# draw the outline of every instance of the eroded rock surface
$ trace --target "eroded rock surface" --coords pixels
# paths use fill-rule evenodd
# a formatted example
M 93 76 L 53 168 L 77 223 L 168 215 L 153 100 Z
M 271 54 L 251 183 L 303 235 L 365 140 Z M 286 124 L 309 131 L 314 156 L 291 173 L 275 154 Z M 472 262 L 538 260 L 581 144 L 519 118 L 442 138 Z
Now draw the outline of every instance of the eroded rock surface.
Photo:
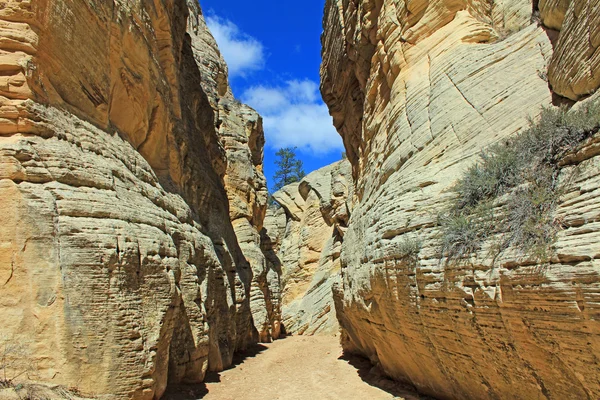
M 281 264 L 283 296 L 283 323 L 288 333 L 301 334 L 336 333 L 339 329 L 335 314 L 332 293 L 332 284 L 339 280 L 340 261 L 339 257 L 344 234 L 350 216 L 353 186 L 349 161 L 344 160 L 322 168 L 308 175 L 300 182 L 286 186 L 274 194 L 274 198 L 282 206 L 278 208 L 270 208 L 265 223 L 265 233 L 272 242 L 271 248 Z
M 556 93 L 573 100 L 579 100 L 593 94 L 600 85 L 600 1 L 564 0 L 553 7 L 552 1 L 541 10 L 544 23 L 553 28 L 561 31 L 557 42 L 548 73 L 549 82 Z
M 556 258 L 544 267 L 508 251 L 491 261 L 484 250 L 468 265 L 451 265 L 440 258 L 437 217 L 454 195 L 449 190 L 461 173 L 473 163 L 482 149 L 527 127 L 529 118 L 536 118 L 542 106 L 551 106 L 553 94 L 577 100 L 597 90 L 598 51 L 594 33 L 600 25 L 596 11 L 599 2 L 540 2 L 542 20 L 560 32 L 553 50 L 547 28 L 536 23 L 535 3 L 520 1 L 403 2 L 398 0 L 356 1 L 327 0 L 324 23 L 322 77 L 322 93 L 345 144 L 355 179 L 356 201 L 342 247 L 342 282 L 334 287 L 337 313 L 343 330 L 344 350 L 363 354 L 396 379 L 410 383 L 424 393 L 450 399 L 515 398 L 599 398 L 600 356 L 598 290 L 600 245 L 597 226 L 598 156 L 592 145 L 576 160 L 581 172 L 557 210 L 557 217 L 571 221 L 559 235 Z M 400 250 L 408 239 L 422 243 L 416 262 L 407 260 Z
M 0 202 L 0 307 L 3 316 L 2 339 L 22 344 L 38 373 L 37 380 L 78 388 L 85 393 L 128 398 L 158 399 L 168 384 L 202 381 L 207 368 L 219 370 L 229 366 L 235 351 L 258 339 L 251 314 L 262 336 L 276 336 L 275 320 L 268 308 L 263 284 L 268 278 L 257 236 L 265 213 L 265 192 L 262 171 L 262 126 L 257 113 L 234 101 L 227 83 L 227 72 L 195 0 L 138 1 L 54 0 L 23 1 L 9 0 L 0 3 Z
M 195 0 L 188 0 L 188 5 L 198 17 L 188 19 L 188 30 L 197 34 L 191 36 L 193 52 L 202 76 L 202 86 L 215 113 L 215 125 L 227 156 L 227 166 L 224 178 L 225 188 L 228 195 L 230 210 L 230 217 L 242 251 L 251 266 L 253 273 L 250 297 L 250 304 L 255 326 L 261 341 L 267 342 L 278 337 L 280 332 L 280 300 L 279 296 L 280 274 L 277 270 L 270 268 L 261 249 L 260 233 L 266 213 L 268 192 L 263 171 L 263 149 L 265 141 L 261 117 L 252 109 L 235 99 L 227 82 L 228 70 L 215 41 L 201 16 L 199 6 Z

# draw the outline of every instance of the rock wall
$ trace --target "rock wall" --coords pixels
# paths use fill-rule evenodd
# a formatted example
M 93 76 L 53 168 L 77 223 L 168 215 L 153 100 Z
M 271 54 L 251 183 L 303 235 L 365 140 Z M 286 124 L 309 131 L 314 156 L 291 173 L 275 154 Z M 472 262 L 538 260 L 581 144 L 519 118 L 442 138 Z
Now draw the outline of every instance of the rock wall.
M 569 227 L 559 233 L 556 257 L 544 267 L 507 251 L 494 261 L 482 253 L 466 265 L 455 265 L 440 259 L 437 217 L 453 197 L 450 187 L 477 158 L 481 149 L 528 127 L 528 118 L 536 118 L 542 107 L 569 100 L 582 100 L 599 88 L 598 1 L 480 1 L 432 2 L 389 0 L 327 0 L 325 8 L 321 91 L 343 140 L 353 168 L 356 201 L 341 250 L 342 282 L 334 286 L 336 309 L 343 331 L 343 349 L 367 356 L 393 378 L 410 383 L 423 393 L 446 399 L 471 399 L 494 398 L 529 399 L 599 398 L 600 394 L 598 299 L 600 280 L 598 214 L 598 152 L 590 142 L 574 159 L 580 173 L 561 202 L 556 215 Z M 407 262 L 400 252 L 404 241 L 416 239 L 422 244 L 416 262 Z
M 188 32 L 197 33 L 190 37 L 194 55 L 202 76 L 202 86 L 214 111 L 216 128 L 227 157 L 227 166 L 224 177 L 224 181 L 230 205 L 230 217 L 242 251 L 252 268 L 253 278 L 251 283 L 250 304 L 255 326 L 259 334 L 260 341 L 266 342 L 278 338 L 280 331 L 279 287 L 280 274 L 268 266 L 261 248 L 260 232 L 266 215 L 268 193 L 263 172 L 263 149 L 265 142 L 261 117 L 252 109 L 235 99 L 227 81 L 228 72 L 227 66 L 218 49 L 217 44 L 207 28 L 197 1 L 188 0 L 188 7 L 194 10 L 195 18 L 188 18 Z
M 298 334 L 314 334 L 337 333 L 339 328 L 335 315 L 332 294 L 332 284 L 339 280 L 340 262 L 339 257 L 344 234 L 351 211 L 352 187 L 350 163 L 344 160 L 322 168 L 308 175 L 301 181 L 284 187 L 272 195 L 281 207 L 269 208 L 265 224 L 265 236 L 269 237 L 274 254 L 282 272 L 283 305 L 282 312 L 282 319 L 287 333 Z
M 0 197 L 0 307 L 3 316 L 2 341 L 20 344 L 37 372 L 35 379 L 79 388 L 85 393 L 144 399 L 159 398 L 168 384 L 202 381 L 207 368 L 219 370 L 231 365 L 233 353 L 259 338 L 251 314 L 262 336 L 276 336 L 275 321 L 267 305 L 258 239 L 265 211 L 264 177 L 261 172 L 263 138 L 260 118 L 252 110 L 234 101 L 227 83 L 227 71 L 194 0 L 131 0 L 110 2 L 94 0 L 6 0 L 0 6 Z

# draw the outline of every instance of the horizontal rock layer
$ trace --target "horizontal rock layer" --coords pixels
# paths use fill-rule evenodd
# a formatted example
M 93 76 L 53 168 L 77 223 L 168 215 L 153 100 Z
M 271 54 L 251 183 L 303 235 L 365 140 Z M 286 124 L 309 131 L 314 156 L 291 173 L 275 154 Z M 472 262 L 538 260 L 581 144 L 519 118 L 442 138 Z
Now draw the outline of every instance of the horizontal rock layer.
M 215 125 L 227 157 L 227 167 L 225 172 L 224 181 L 229 201 L 231 221 L 243 254 L 250 263 L 253 273 L 251 285 L 250 304 L 255 325 L 261 341 L 266 342 L 279 336 L 280 326 L 280 272 L 269 267 L 262 251 L 260 233 L 266 213 L 267 203 L 267 194 L 266 179 L 263 173 L 263 149 L 265 142 L 262 119 L 254 110 L 235 99 L 227 82 L 227 66 L 219 51 L 216 43 L 200 14 L 201 12 L 196 0 L 188 0 L 188 5 L 193 11 L 193 18 L 188 18 L 188 32 L 194 32 L 191 42 L 195 59 L 202 75 L 201 83 L 215 114 Z
M 469 1 L 450 2 L 358 1 L 327 0 L 323 34 L 322 93 L 345 144 L 354 173 L 356 201 L 341 251 L 342 283 L 333 286 L 337 314 L 342 327 L 344 350 L 364 354 L 391 376 L 410 383 L 424 393 L 446 399 L 518 398 L 597 398 L 600 394 L 598 296 L 600 242 L 596 238 L 597 151 L 589 150 L 578 160 L 581 173 L 558 208 L 557 217 L 572 221 L 556 242 L 558 257 L 544 267 L 507 250 L 494 263 L 483 251 L 468 265 L 452 265 L 440 259 L 437 215 L 450 204 L 453 183 L 477 158 L 482 149 L 528 127 L 528 118 L 536 118 L 542 106 L 552 106 L 552 98 L 581 98 L 599 89 L 593 74 L 598 65 L 594 30 L 600 23 L 595 16 L 596 2 L 540 2 L 541 20 L 560 32 L 553 47 L 554 33 L 535 21 L 539 11 L 528 1 L 491 2 Z M 416 263 L 403 258 L 402 245 L 410 240 L 422 243 Z
M 7 0 L 0 7 L 0 187 L 2 222 L 0 226 L 0 308 L 3 314 L 2 341 L 21 344 L 37 372 L 36 379 L 77 388 L 86 393 L 127 398 L 159 398 L 168 384 L 202 381 L 207 368 L 219 370 L 231 365 L 233 353 L 258 338 L 251 313 L 251 282 L 257 281 L 246 258 L 253 251 L 260 260 L 259 233 L 265 213 L 264 178 L 261 171 L 263 142 L 260 118 L 250 109 L 233 101 L 220 55 L 194 0 L 141 1 L 53 0 L 26 1 Z M 242 204 L 233 204 L 239 192 L 250 194 Z M 256 315 L 272 315 L 266 310 L 254 310 Z

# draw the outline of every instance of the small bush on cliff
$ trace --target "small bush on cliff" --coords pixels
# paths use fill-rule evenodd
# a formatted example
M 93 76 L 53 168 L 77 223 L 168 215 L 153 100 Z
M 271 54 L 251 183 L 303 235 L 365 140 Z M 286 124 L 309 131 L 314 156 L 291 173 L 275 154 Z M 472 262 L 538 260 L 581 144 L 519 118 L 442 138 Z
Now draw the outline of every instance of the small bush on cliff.
M 407 264 L 412 266 L 418 264 L 418 255 L 421 250 L 422 246 L 421 240 L 417 237 L 408 237 L 402 239 L 397 245 L 396 243 L 395 253 L 398 258 L 399 259 Z
M 454 208 L 445 214 L 441 215 L 439 222 L 442 228 L 442 253 L 451 259 L 461 259 L 465 258 L 479 250 L 482 244 L 488 237 L 492 228 L 491 224 L 493 220 L 493 210 L 489 201 L 477 204 L 470 208 L 468 212 L 461 212 L 460 209 Z
M 457 209 L 471 208 L 475 207 L 484 200 L 496 197 L 502 194 L 519 183 L 518 172 L 522 166 L 522 159 L 518 158 L 518 155 L 507 146 L 499 145 L 495 145 L 486 151 L 482 152 L 480 162 L 472 166 L 457 183 L 454 189 L 458 196 L 455 205 Z
M 517 189 L 512 193 L 508 207 L 508 211 L 503 224 L 507 233 L 504 239 L 504 246 L 514 246 L 535 257 L 542 260 L 547 259 L 550 245 L 555 241 L 557 232 L 560 227 L 553 217 L 553 213 L 564 190 L 564 186 L 550 181 L 552 177 L 551 171 L 545 169 L 540 172 L 539 178 L 534 178 L 526 185 Z
M 466 171 L 454 187 L 457 197 L 440 219 L 442 235 L 442 255 L 452 259 L 465 258 L 481 249 L 483 242 L 494 233 L 499 232 L 503 234 L 498 250 L 513 246 L 539 259 L 546 259 L 551 245 L 555 239 L 558 227 L 552 216 L 560 197 L 564 193 L 566 180 L 559 181 L 560 166 L 559 161 L 570 151 L 600 129 L 600 101 L 584 109 L 570 112 L 565 108 L 543 108 L 539 121 L 535 123 L 531 122 L 528 130 L 500 144 L 493 145 L 481 154 L 480 161 Z M 504 210 L 500 216 L 493 213 L 494 203 L 502 196 L 506 196 Z

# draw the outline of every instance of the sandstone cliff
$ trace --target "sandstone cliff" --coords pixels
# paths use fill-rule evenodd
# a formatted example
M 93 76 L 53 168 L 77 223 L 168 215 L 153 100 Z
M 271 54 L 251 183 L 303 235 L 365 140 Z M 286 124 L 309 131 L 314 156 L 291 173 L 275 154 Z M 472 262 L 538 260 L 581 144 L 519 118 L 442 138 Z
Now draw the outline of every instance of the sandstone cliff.
M 176 0 L 152 1 L 41 0 L 35 1 L 6 0 L 0 4 L 0 209 L 0 307 L 3 317 L 2 340 L 20 343 L 38 372 L 35 379 L 79 388 L 86 393 L 132 398 L 159 398 L 168 384 L 201 381 L 207 368 L 219 370 L 231 364 L 233 353 L 257 339 L 252 313 L 262 339 L 277 335 L 277 312 L 271 304 L 268 284 L 278 279 L 266 270 L 258 242 L 265 211 L 264 178 L 261 171 L 263 140 L 261 122 L 256 112 L 235 102 L 227 83 L 227 71 L 195 1 Z
M 224 181 L 229 201 L 231 221 L 243 254 L 250 263 L 253 273 L 251 285 L 250 304 L 255 326 L 259 334 L 259 339 L 265 342 L 278 338 L 280 328 L 279 285 L 280 273 L 268 266 L 261 248 L 260 233 L 266 213 L 268 192 L 263 171 L 263 149 L 265 141 L 261 118 L 254 110 L 235 99 L 227 82 L 227 67 L 201 15 L 200 8 L 195 0 L 188 0 L 188 6 L 193 9 L 192 18 L 188 18 L 188 32 L 194 32 L 191 43 L 196 61 L 202 76 L 201 84 L 215 113 L 215 125 L 227 158 L 227 166 L 224 177 Z
M 344 234 L 351 211 L 352 187 L 351 171 L 349 162 L 344 160 L 322 168 L 308 175 L 300 182 L 286 186 L 273 195 L 281 207 L 270 208 L 265 223 L 265 234 L 272 241 L 271 248 L 279 263 L 282 273 L 283 305 L 282 318 L 287 333 L 298 334 L 336 333 L 339 329 L 335 314 L 332 295 L 332 284 L 339 280 L 340 261 L 339 257 Z
M 600 242 L 598 238 L 598 152 L 592 143 L 584 147 L 572 160 L 580 172 L 558 205 L 556 216 L 567 228 L 558 233 L 555 256 L 547 266 L 507 251 L 491 261 L 482 250 L 467 264 L 452 264 L 440 259 L 438 215 L 454 196 L 450 189 L 463 171 L 473 164 L 482 149 L 528 127 L 528 118 L 536 118 L 543 106 L 584 99 L 600 86 L 600 1 L 486 1 L 430 2 L 327 0 L 323 34 L 322 93 L 345 144 L 355 180 L 356 201 L 342 248 L 342 282 L 334 287 L 337 314 L 342 327 L 344 350 L 365 355 L 391 376 L 410 383 L 424 393 L 447 399 L 509 398 L 588 399 L 600 397 L 598 295 Z M 415 259 L 408 261 L 401 248 L 410 240 L 420 244 Z

